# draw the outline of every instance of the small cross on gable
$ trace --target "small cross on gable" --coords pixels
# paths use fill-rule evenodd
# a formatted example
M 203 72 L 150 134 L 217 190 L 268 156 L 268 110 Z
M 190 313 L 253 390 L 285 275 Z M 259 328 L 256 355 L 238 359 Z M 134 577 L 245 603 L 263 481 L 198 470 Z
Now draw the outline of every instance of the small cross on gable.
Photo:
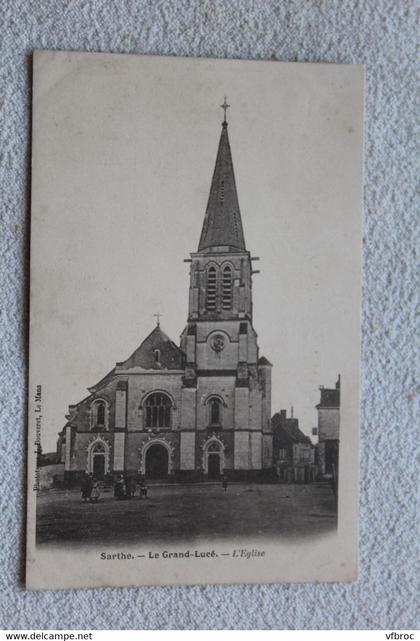
M 152 315 L 157 318 L 156 323 L 157 327 L 160 327 L 160 319 L 162 315 L 160 312 L 158 312 Z

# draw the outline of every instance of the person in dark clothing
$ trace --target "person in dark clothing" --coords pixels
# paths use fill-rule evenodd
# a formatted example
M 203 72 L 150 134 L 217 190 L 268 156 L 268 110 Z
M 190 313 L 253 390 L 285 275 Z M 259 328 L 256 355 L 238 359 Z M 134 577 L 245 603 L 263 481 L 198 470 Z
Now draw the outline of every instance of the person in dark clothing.
M 126 498 L 130 499 L 134 496 L 136 488 L 136 483 L 134 478 L 132 477 L 128 477 L 125 482 L 126 488 Z
M 83 502 L 87 502 L 90 499 L 93 485 L 92 478 L 89 474 L 86 473 L 83 479 L 81 487 L 81 493 Z
M 146 499 L 148 498 L 147 493 L 148 495 L 148 489 L 149 489 L 145 481 L 143 479 L 140 484 L 140 499 Z
M 225 492 L 227 491 L 228 485 L 228 480 L 226 475 L 222 475 L 222 487 Z
M 117 500 L 121 500 L 126 498 L 126 488 L 124 478 L 122 474 L 117 480 L 114 487 L 114 496 Z

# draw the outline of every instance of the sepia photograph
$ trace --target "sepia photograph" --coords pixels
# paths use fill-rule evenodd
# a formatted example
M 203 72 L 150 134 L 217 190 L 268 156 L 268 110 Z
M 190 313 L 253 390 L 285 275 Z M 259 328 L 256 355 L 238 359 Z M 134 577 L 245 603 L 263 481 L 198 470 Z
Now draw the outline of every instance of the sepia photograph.
M 33 170 L 31 253 L 30 441 L 28 516 L 28 577 L 33 587 L 278 580 L 350 580 L 357 575 L 357 493 L 363 68 L 355 65 L 322 65 L 219 61 L 38 51 L 34 63 Z M 51 558 L 64 559 L 74 568 L 65 578 L 48 570 Z M 174 570 L 173 561 L 196 558 L 196 569 Z M 127 559 L 138 562 L 129 575 L 114 564 Z M 306 560 L 318 552 L 319 563 L 308 572 Z M 211 577 L 200 561 L 213 564 Z
M 0 200 L 0 352 L 3 357 L 0 415 L 2 451 L 0 614 L 4 637 L 87 640 L 170 637 L 278 636 L 283 638 L 356 636 L 389 639 L 415 638 L 419 620 L 415 554 L 418 550 L 418 417 L 420 390 L 415 339 L 418 328 L 418 164 L 416 156 L 418 7 L 413 0 L 160 0 L 131 2 L 98 0 L 1 1 Z

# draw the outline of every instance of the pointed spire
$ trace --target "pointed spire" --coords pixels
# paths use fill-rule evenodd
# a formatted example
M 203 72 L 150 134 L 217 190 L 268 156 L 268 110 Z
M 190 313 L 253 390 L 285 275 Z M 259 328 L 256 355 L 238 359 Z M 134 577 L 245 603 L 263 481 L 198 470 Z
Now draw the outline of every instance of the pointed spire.
M 235 180 L 231 152 L 228 135 L 228 124 L 226 120 L 226 111 L 229 106 L 225 96 L 224 104 L 220 106 L 224 109 L 224 117 L 218 150 L 207 207 L 203 226 L 198 249 L 200 251 L 216 246 L 225 246 L 240 250 L 246 250 Z

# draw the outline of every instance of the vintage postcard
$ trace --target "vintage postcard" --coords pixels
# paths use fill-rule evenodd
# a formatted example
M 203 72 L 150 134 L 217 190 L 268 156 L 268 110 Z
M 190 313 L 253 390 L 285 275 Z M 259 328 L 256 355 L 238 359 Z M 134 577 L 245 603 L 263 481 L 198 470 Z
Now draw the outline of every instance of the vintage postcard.
M 39 51 L 34 56 L 33 97 L 27 585 L 29 589 L 214 583 L 351 581 L 357 577 L 360 318 L 363 114 L 363 66 L 198 59 Z

